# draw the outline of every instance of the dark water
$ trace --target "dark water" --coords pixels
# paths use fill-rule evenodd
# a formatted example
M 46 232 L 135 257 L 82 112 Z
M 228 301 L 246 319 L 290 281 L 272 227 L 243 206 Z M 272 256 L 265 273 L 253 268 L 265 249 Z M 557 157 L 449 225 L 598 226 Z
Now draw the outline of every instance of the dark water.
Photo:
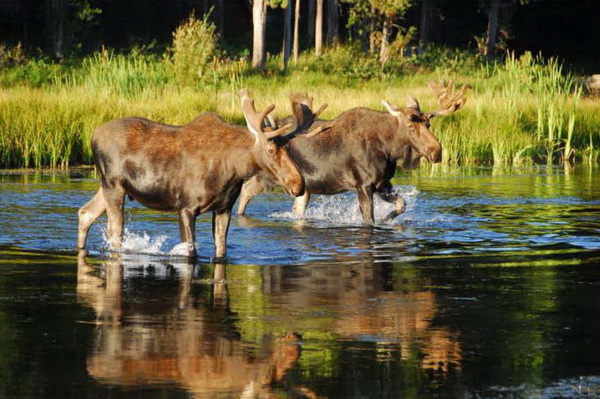
M 292 200 L 282 194 L 263 195 L 250 205 L 248 218 L 234 218 L 229 236 L 227 265 L 214 265 L 209 215 L 200 217 L 197 230 L 200 258 L 195 264 L 170 253 L 177 243 L 177 221 L 174 215 L 155 213 L 128 203 L 126 254 L 109 254 L 103 236 L 104 220 L 91 228 L 90 257 L 78 257 L 73 250 L 76 237 L 76 210 L 91 197 L 98 183 L 86 173 L 0 174 L 0 398 L 520 398 L 600 398 L 600 172 L 582 167 L 573 170 L 555 169 L 423 171 L 398 177 L 397 187 L 406 197 L 409 209 L 393 223 L 361 228 L 357 205 L 353 194 L 314 200 L 306 218 L 299 220 L 289 214 Z M 383 217 L 389 210 L 387 204 L 377 203 L 376 216 Z

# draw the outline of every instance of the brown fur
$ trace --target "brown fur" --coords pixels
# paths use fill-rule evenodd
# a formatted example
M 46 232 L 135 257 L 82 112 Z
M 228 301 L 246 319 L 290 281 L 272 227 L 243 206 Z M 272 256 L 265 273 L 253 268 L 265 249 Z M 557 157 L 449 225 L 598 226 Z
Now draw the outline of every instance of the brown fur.
M 101 188 L 94 198 L 80 209 L 78 247 L 84 249 L 88 230 L 93 221 L 106 211 L 108 215 L 110 242 L 115 249 L 120 247 L 123 228 L 123 199 L 126 195 L 153 209 L 179 212 L 181 237 L 190 247 L 190 255 L 195 254 L 195 218 L 202 213 L 213 210 L 213 231 L 217 257 L 225 257 L 226 249 L 225 245 L 231 210 L 240 192 L 243 181 L 262 171 L 282 184 L 291 195 L 303 194 L 304 182 L 295 164 L 290 158 L 285 146 L 270 140 L 255 126 L 256 136 L 246 128 L 228 123 L 213 113 L 203 113 L 187 125 L 175 126 L 156 123 L 142 118 L 122 118 L 107 123 L 97 128 L 92 137 L 92 147 L 95 163 L 100 176 Z M 249 112 L 256 120 L 253 105 L 244 111 L 247 118 Z M 252 101 L 245 97 L 241 101 Z
M 413 106 L 395 110 L 396 115 L 386 112 L 376 111 L 365 108 L 357 108 L 346 111 L 332 121 L 317 121 L 311 126 L 326 126 L 328 130 L 310 138 L 301 138 L 290 143 L 290 155 L 302 172 L 306 183 L 306 193 L 303 199 L 297 199 L 294 209 L 301 213 L 305 210 L 311 194 L 322 194 L 331 195 L 350 190 L 357 191 L 363 219 L 366 224 L 374 223 L 372 195 L 376 193 L 383 199 L 396 205 L 396 210 L 387 216 L 389 220 L 404 210 L 404 200 L 393 192 L 390 180 L 394 176 L 397 160 L 403 159 L 402 167 L 410 168 L 418 166 L 420 157 L 424 156 L 432 162 L 439 162 L 441 158 L 441 146 L 438 140 L 429 130 L 429 116 Z M 243 187 L 238 213 L 243 214 L 251 198 L 264 188 L 272 184 L 272 179 L 263 175 L 259 175 L 249 180 Z

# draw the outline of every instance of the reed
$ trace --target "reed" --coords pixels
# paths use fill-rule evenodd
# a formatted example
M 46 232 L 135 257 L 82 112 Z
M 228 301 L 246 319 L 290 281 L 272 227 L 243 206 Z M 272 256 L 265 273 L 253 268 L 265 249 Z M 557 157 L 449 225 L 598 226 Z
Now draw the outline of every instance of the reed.
M 135 115 L 170 124 L 185 124 L 202 111 L 215 111 L 232 122 L 244 124 L 236 94 L 242 86 L 250 88 L 259 108 L 271 102 L 276 104 L 276 112 L 281 115 L 290 114 L 288 94 L 297 90 L 310 93 L 318 104 L 330 104 L 322 117 L 331 118 L 350 108 L 362 106 L 382 110 L 382 98 L 402 107 L 408 93 L 418 98 L 424 111 L 437 109 L 436 99 L 426 86 L 428 80 L 453 80 L 471 85 L 465 108 L 452 116 L 433 120 L 432 129 L 439 137 L 444 147 L 443 163 L 450 165 L 492 164 L 498 166 L 531 163 L 583 162 L 598 163 L 600 156 L 600 105 L 597 100 L 585 96 L 577 79 L 564 71 L 560 63 L 527 55 L 518 58 L 509 53 L 505 61 L 492 64 L 468 64 L 456 55 L 449 57 L 448 66 L 440 65 L 417 72 L 392 74 L 381 68 L 363 79 L 370 61 L 356 61 L 354 72 L 344 75 L 344 71 L 352 71 L 352 52 L 326 55 L 323 62 L 303 56 L 297 66 L 283 72 L 256 73 L 250 70 L 246 61 L 213 62 L 200 80 L 183 85 L 174 78 L 173 63 L 158 56 L 116 54 L 106 48 L 75 66 L 60 68 L 49 64 L 44 82 L 32 84 L 27 78 L 15 81 L 13 69 L 0 72 L 0 84 L 5 86 L 0 94 L 0 167 L 64 167 L 91 163 L 90 137 L 95 127 L 113 118 Z M 268 61 L 276 69 L 277 59 Z

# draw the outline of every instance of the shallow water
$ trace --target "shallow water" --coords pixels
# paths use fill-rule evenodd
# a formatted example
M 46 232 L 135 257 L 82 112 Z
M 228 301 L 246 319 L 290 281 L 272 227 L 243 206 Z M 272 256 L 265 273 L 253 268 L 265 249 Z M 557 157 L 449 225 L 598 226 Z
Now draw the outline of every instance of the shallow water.
M 407 211 L 391 223 L 362 228 L 355 195 L 315 198 L 305 219 L 291 216 L 291 198 L 279 193 L 258 196 L 248 209 L 248 217 L 234 217 L 229 235 L 227 264 L 214 265 L 210 215 L 199 217 L 197 228 L 200 258 L 192 263 L 177 255 L 178 225 L 175 215 L 149 211 L 132 203 L 127 203 L 125 253 L 111 254 L 103 237 L 104 219 L 92 227 L 87 258 L 76 256 L 76 211 L 97 190 L 97 181 L 86 172 L 0 174 L 0 398 L 227 398 L 231 397 L 308 398 L 537 398 L 600 398 L 600 174 L 598 170 L 579 167 L 573 170 L 544 168 L 509 170 L 482 169 L 421 172 L 398 176 L 396 187 L 407 199 Z M 376 215 L 380 220 L 391 210 L 388 204 L 376 202 Z

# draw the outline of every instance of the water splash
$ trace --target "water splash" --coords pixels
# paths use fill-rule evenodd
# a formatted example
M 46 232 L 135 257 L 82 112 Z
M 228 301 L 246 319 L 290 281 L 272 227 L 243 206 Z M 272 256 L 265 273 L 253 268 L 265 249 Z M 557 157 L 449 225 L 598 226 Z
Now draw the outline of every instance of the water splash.
M 328 196 L 323 195 L 315 196 L 304 216 L 300 217 L 296 216 L 293 212 L 274 212 L 268 216 L 272 218 L 291 219 L 296 219 L 301 218 L 305 220 L 320 222 L 333 225 L 362 225 L 362 218 L 356 193 L 344 193 L 344 194 Z M 416 205 L 417 198 L 420 193 L 414 186 L 406 186 L 404 187 L 395 187 L 395 192 L 404 198 L 406 206 L 405 214 L 411 211 Z M 393 204 L 386 202 L 375 196 L 374 199 L 374 214 L 376 223 L 383 223 L 383 219 L 396 208 Z M 390 224 L 396 224 L 398 219 L 404 217 L 401 214 L 399 217 L 391 221 L 385 223 Z
M 128 253 L 160 255 L 165 254 L 163 246 L 168 238 L 166 235 L 161 235 L 154 237 L 149 236 L 146 232 L 138 233 L 125 229 L 124 231 L 121 251 L 119 252 Z M 103 238 L 106 249 L 113 250 L 108 238 L 107 230 L 103 230 Z
M 193 251 L 194 247 L 190 244 L 186 242 L 184 242 L 176 245 L 169 251 L 169 255 L 174 256 L 187 256 Z

